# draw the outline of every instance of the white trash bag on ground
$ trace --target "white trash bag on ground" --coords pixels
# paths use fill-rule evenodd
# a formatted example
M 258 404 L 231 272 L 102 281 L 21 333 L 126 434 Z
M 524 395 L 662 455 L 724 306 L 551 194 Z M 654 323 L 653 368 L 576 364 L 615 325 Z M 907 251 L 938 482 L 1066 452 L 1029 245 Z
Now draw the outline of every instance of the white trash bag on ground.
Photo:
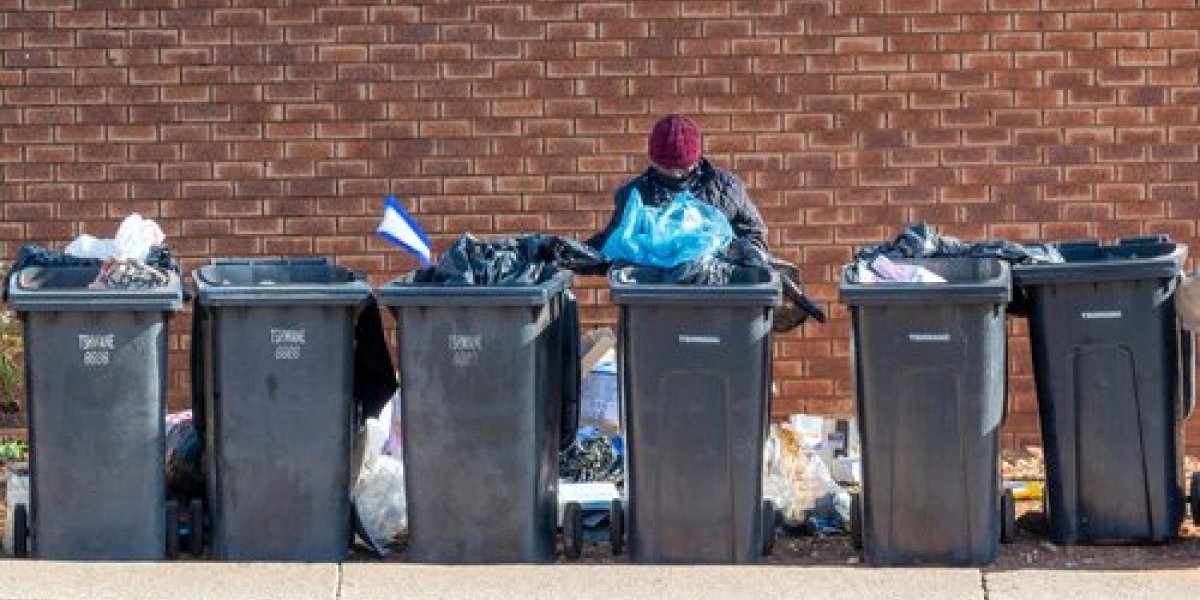
M 407 519 L 403 461 L 399 435 L 400 395 L 399 390 L 382 410 L 378 418 L 367 419 L 364 432 L 360 437 L 363 443 L 361 466 L 351 493 L 351 498 L 365 534 L 371 538 L 367 544 L 382 550 L 407 528 Z
M 804 441 L 811 438 L 795 428 L 793 424 L 771 424 L 769 437 L 765 446 L 764 477 L 764 497 L 771 500 L 780 512 L 784 525 L 791 527 L 811 526 L 819 533 L 846 529 L 849 521 L 850 494 L 834 480 L 829 467 L 821 457 L 817 445 Z

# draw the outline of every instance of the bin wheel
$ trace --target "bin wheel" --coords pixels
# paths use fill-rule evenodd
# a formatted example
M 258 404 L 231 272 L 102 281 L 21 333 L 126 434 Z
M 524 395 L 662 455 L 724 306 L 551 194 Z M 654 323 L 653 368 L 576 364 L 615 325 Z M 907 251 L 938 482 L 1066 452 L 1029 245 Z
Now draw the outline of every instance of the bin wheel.
M 179 529 L 180 525 L 179 518 L 179 506 L 176 501 L 172 500 L 166 502 L 165 509 L 166 541 L 165 539 L 167 559 L 175 559 L 178 557 L 179 545 Z
M 762 552 L 764 556 L 770 556 L 773 552 L 776 540 L 776 535 L 778 519 L 777 513 L 774 505 L 771 500 L 764 500 L 762 507 Z
M 1014 542 L 1016 535 L 1016 526 L 1015 499 L 1011 489 L 1005 489 L 1002 493 L 1000 498 L 1001 524 L 1000 541 L 1006 545 Z
M 204 547 L 204 507 L 202 499 L 192 499 L 189 506 L 190 528 L 189 551 L 194 558 L 199 558 L 202 556 Z
M 862 497 L 860 492 L 855 492 L 851 494 L 850 514 L 850 522 L 849 526 L 850 532 L 851 544 L 854 549 L 861 551 L 863 548 L 863 514 Z
M 1192 521 L 1195 526 L 1200 526 L 1200 472 L 1191 473 L 1189 502 Z
M 13 553 L 16 558 L 24 558 L 28 557 L 29 526 L 28 511 L 26 504 L 17 504 L 14 508 L 14 531 L 13 536 L 14 544 Z
M 575 502 L 568 502 L 564 508 L 563 529 L 564 555 L 570 559 L 579 559 L 582 553 L 582 543 L 583 532 L 582 511 L 580 505 Z
M 623 551 L 625 528 L 623 502 L 619 499 L 613 499 L 610 506 L 609 517 L 609 537 L 612 556 L 619 556 Z

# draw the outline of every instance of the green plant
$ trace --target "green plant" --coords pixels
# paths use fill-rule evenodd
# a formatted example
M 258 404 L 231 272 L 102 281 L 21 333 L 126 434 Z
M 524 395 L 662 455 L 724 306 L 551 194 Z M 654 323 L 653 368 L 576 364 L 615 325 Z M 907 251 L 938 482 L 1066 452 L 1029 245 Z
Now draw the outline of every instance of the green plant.
M 27 460 L 28 445 L 24 440 L 16 439 L 0 439 L 0 462 L 14 462 Z

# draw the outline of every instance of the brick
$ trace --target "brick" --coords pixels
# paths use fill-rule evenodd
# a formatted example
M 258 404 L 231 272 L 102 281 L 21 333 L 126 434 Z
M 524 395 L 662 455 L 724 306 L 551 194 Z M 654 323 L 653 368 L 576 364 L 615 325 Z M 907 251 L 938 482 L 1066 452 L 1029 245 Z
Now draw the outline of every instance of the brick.
M 1135 66 L 1139 65 L 1148 66 L 1164 66 L 1169 64 L 1169 55 L 1167 51 L 1161 50 L 1143 49 L 1145 50 L 1120 50 L 1118 54 L 1118 62 L 1123 66 Z
M 1188 68 L 1167 67 L 1149 68 L 1150 83 L 1153 85 L 1169 85 L 1167 86 L 1195 85 L 1200 82 L 1196 69 Z

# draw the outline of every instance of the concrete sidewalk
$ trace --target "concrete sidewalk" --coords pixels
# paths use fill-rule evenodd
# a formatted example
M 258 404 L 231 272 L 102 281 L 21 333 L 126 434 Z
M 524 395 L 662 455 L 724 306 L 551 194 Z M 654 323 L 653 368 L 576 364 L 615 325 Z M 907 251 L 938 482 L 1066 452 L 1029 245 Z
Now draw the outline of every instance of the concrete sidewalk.
M 659 567 L 618 565 L 494 566 L 460 567 L 378 563 L 316 564 L 236 564 L 198 563 L 116 564 L 4 561 L 0 562 L 0 600 L 184 600 L 216 598 L 234 600 L 370 600 L 446 599 L 597 600 L 630 599 L 665 600 L 721 600 L 730 598 L 798 600 L 819 599 L 891 600 L 896 599 L 945 600 L 1089 599 L 1156 600 L 1193 599 L 1200 590 L 1200 569 L 1126 572 L 1024 570 L 986 573 L 969 569 L 886 569 L 810 567 Z

